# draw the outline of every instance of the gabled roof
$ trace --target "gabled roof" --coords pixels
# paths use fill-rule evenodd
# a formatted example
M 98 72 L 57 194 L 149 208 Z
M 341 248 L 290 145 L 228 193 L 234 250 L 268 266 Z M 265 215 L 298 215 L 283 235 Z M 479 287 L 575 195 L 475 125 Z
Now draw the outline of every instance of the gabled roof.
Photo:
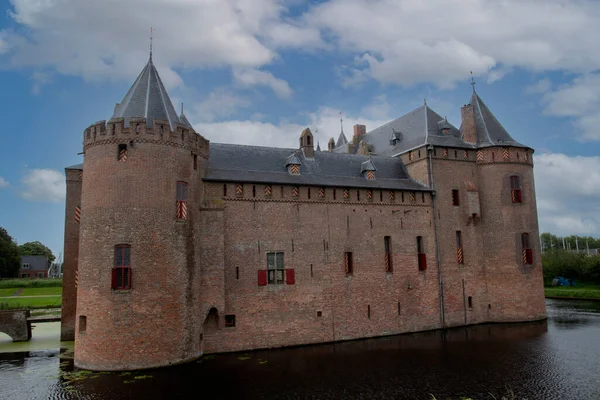
M 473 107 L 474 114 L 477 131 L 477 147 L 504 146 L 511 146 L 529 148 L 529 147 L 521 144 L 513 139 L 474 90 L 470 103 Z
M 365 135 L 364 139 L 372 147 L 372 152 L 376 154 L 392 156 L 426 144 L 430 144 L 438 146 L 468 148 L 475 147 L 462 141 L 460 131 L 446 120 L 426 105 L 424 105 L 386 124 L 371 131 Z M 448 129 L 448 135 L 442 132 L 443 127 Z
M 371 158 L 373 164 L 377 165 L 377 180 L 366 180 L 361 174 L 361 167 L 364 162 L 370 160 L 368 156 L 327 152 L 314 152 L 314 158 L 305 158 L 301 150 L 280 148 L 211 143 L 207 170 L 204 181 L 220 181 L 281 184 L 350 187 L 420 191 L 430 191 L 430 189 L 411 179 L 401 159 L 389 157 L 375 156 Z M 290 175 L 285 168 L 291 153 L 301 162 L 300 175 Z
M 129 126 L 129 122 L 131 118 L 146 118 L 148 126 L 152 124 L 154 120 L 159 120 L 168 121 L 171 129 L 174 130 L 176 124 L 183 124 L 180 120 L 176 112 L 164 86 L 150 57 L 148 62 L 135 81 L 121 102 L 116 108 L 112 118 L 124 118 L 125 126 Z
M 377 170 L 370 159 L 368 159 L 361 164 L 361 173 L 365 172 L 366 171 L 375 171 Z
M 348 143 L 348 141 L 343 131 L 342 130 L 338 138 L 335 147 L 336 145 L 336 148 L 346 144 Z
M 287 158 L 285 166 L 294 165 L 300 165 L 302 164 L 298 158 L 295 153 L 293 153 Z

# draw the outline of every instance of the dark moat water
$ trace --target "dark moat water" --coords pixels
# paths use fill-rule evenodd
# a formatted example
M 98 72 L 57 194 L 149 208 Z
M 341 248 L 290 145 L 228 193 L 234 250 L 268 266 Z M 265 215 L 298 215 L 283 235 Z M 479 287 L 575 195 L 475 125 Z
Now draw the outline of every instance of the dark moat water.
M 600 302 L 547 300 L 548 321 L 527 324 L 489 325 L 334 344 L 288 349 L 221 355 L 206 358 L 199 362 L 171 368 L 132 373 L 99 374 L 73 371 L 70 350 L 44 350 L 24 352 L 0 353 L 0 399 L 196 399 L 431 399 L 432 393 L 438 400 L 466 396 L 476 399 L 497 399 L 509 395 L 517 399 L 600 399 Z

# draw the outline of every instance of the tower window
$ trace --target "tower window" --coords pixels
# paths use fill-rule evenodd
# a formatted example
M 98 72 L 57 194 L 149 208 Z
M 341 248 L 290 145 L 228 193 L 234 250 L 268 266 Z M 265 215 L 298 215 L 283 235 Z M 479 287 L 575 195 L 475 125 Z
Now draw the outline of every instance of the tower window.
M 127 144 L 120 144 L 118 145 L 117 160 L 120 162 L 126 162 L 127 158 Z
M 457 260 L 458 264 L 464 264 L 463 244 L 462 241 L 462 235 L 461 231 L 456 231 L 457 254 Z
M 389 236 L 385 236 L 384 238 L 385 264 L 385 271 L 388 273 L 392 273 L 393 271 L 392 257 L 391 250 L 391 237 Z
M 473 307 L 473 301 L 472 296 L 468 296 L 468 307 L 471 308 Z
M 309 147 L 311 144 L 311 140 L 310 136 L 307 136 L 306 138 L 306 142 Z
M 513 203 L 522 203 L 522 195 L 520 177 L 518 176 L 511 176 L 510 178 L 511 192 L 511 198 Z
M 423 237 L 418 235 L 417 240 L 417 247 L 418 265 L 419 271 L 425 271 L 427 267 L 426 256 L 423 241 Z
M 227 197 L 227 184 L 224 184 L 223 187 L 223 197 Z
M 193 166 L 194 170 L 197 170 L 198 166 L 197 156 L 195 153 L 193 156 Z
M 79 332 L 85 332 L 87 328 L 87 317 L 82 315 L 80 316 L 79 317 Z
M 456 190 L 452 190 L 452 202 L 453 206 L 459 206 L 460 202 L 459 195 L 459 191 L 455 189 Z
M 344 264 L 345 272 L 346 276 L 351 276 L 353 273 L 353 261 L 352 252 L 345 252 L 344 255 Z
M 127 290 L 131 289 L 131 277 L 130 254 L 130 245 L 123 244 L 115 246 L 114 263 L 114 267 L 112 271 L 112 281 L 111 286 L 113 290 Z
M 530 248 L 529 235 L 528 233 L 521 233 L 522 252 L 523 264 L 526 265 L 532 265 L 533 263 L 533 258 L 532 249 Z
M 177 182 L 176 193 L 176 205 L 177 209 L 176 214 L 176 218 L 179 220 L 186 220 L 188 215 L 187 207 L 188 197 L 188 186 L 186 182 Z

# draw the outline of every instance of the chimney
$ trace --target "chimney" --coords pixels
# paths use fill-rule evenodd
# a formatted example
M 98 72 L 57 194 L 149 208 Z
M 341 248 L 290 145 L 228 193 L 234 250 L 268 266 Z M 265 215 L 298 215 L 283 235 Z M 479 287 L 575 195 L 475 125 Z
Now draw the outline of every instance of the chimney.
M 477 131 L 475 121 L 474 112 L 474 108 L 472 104 L 468 104 L 461 108 L 461 133 L 463 141 L 470 143 L 477 144 Z
M 309 128 L 303 129 L 300 139 L 300 148 L 302 149 L 303 153 L 306 158 L 314 158 L 314 146 L 313 137 L 312 133 Z
M 361 137 L 366 134 L 366 126 L 364 125 L 356 124 L 358 125 L 354 125 L 354 138 L 356 138 L 355 140 Z
M 328 151 L 331 152 L 334 150 L 335 146 L 335 141 L 333 137 L 331 137 L 328 143 Z

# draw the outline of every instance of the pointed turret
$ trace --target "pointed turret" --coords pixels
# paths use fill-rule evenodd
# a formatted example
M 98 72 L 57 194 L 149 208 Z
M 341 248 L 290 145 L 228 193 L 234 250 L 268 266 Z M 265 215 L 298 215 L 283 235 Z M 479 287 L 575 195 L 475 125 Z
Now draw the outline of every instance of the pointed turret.
M 131 87 L 120 104 L 116 108 L 112 118 L 124 118 L 125 127 L 129 127 L 129 122 L 131 118 L 146 118 L 148 127 L 156 120 L 168 121 L 171 129 L 174 130 L 176 124 L 180 124 L 190 126 L 186 119 L 187 124 L 183 123 L 178 116 L 150 56 L 148 62 Z
M 344 145 L 348 143 L 348 141 L 343 131 L 342 131 L 339 136 L 335 145 L 336 149 L 337 148 Z
M 527 147 L 514 140 L 474 90 L 469 105 L 465 106 L 461 111 L 463 121 L 462 122 L 461 130 L 463 138 L 466 142 L 475 143 L 478 147 L 501 146 Z
M 316 151 L 320 152 L 321 150 L 319 142 L 317 143 L 317 147 Z

